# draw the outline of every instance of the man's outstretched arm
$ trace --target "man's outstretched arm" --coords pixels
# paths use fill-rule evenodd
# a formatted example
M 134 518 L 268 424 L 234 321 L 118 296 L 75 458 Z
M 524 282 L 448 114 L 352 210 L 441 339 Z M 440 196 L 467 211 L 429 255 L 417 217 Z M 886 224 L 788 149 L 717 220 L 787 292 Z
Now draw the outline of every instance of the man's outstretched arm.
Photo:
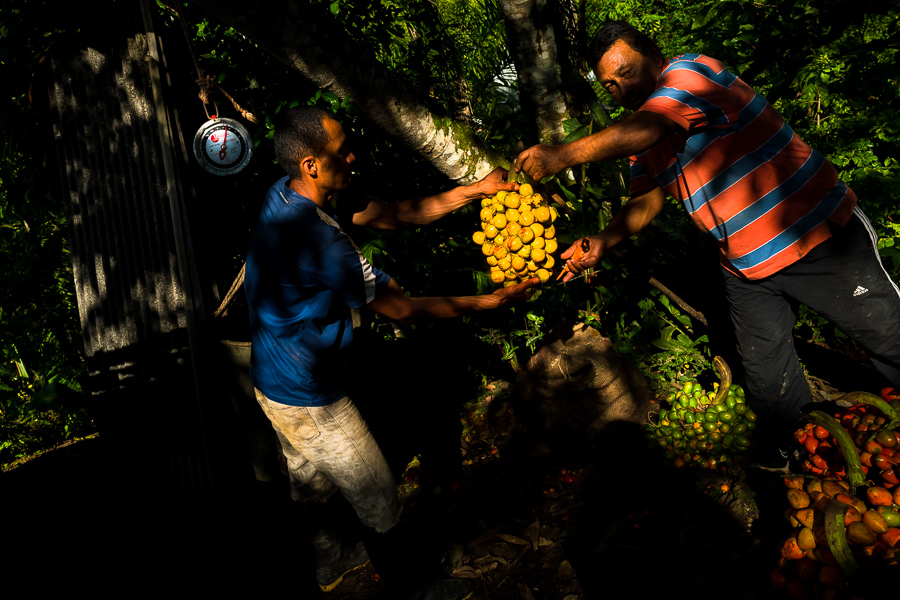
M 684 129 L 678 124 L 662 114 L 646 111 L 639 111 L 608 127 L 594 134 L 569 143 L 556 146 L 542 145 L 532 146 L 518 155 L 515 166 L 516 171 L 524 170 L 529 176 L 538 181 L 545 177 L 552 176 L 569 167 L 582 164 L 624 158 L 644 151 L 654 146 L 676 131 Z
M 373 197 L 366 197 L 364 201 L 365 208 L 353 215 L 353 224 L 389 230 L 426 225 L 455 210 L 464 206 L 473 201 L 492 196 L 501 190 L 514 191 L 518 189 L 518 184 L 505 182 L 506 171 L 498 167 L 482 180 L 467 186 L 459 186 L 440 194 L 393 203 L 388 203 Z
M 583 271 L 596 265 L 609 249 L 636 234 L 652 222 L 661 212 L 665 203 L 665 192 L 658 187 L 647 193 L 633 198 L 628 201 L 606 228 L 594 235 L 586 238 L 589 243 L 589 248 L 579 260 L 568 260 L 566 264 L 567 272 L 562 280 L 567 281 Z M 559 256 L 562 260 L 570 259 L 575 253 L 577 247 L 581 245 L 581 240 L 577 240 L 574 244 Z
M 400 322 L 409 322 L 422 318 L 444 319 L 458 317 L 475 312 L 499 308 L 530 297 L 530 289 L 540 282 L 536 277 L 516 285 L 502 288 L 490 294 L 475 296 L 437 297 L 407 297 L 393 279 L 367 306 L 370 310 Z

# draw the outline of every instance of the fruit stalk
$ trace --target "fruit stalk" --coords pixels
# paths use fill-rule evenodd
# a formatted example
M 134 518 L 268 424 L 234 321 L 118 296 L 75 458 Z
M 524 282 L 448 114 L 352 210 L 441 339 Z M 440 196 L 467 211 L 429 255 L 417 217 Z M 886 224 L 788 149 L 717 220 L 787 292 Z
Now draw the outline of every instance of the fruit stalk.
M 859 455 L 857 449 L 848 433 L 836 420 L 820 410 L 810 411 L 806 418 L 812 422 L 826 429 L 835 439 L 843 455 L 846 465 L 851 493 L 855 493 L 856 489 L 864 484 L 864 475 Z

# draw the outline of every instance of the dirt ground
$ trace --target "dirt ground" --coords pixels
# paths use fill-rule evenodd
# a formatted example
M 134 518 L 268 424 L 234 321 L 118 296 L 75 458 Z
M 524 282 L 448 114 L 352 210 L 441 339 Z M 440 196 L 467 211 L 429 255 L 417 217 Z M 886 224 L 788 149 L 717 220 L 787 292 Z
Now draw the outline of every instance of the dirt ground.
M 487 418 L 462 444 L 458 469 L 430 469 L 426 457 L 403 484 L 408 499 L 403 525 L 418 532 L 423 552 L 432 552 L 446 574 L 472 580 L 475 600 L 581 600 L 616 597 L 750 600 L 775 597 L 768 578 L 779 556 L 778 545 L 789 533 L 782 477 L 754 470 L 741 463 L 725 471 L 676 470 L 647 445 L 639 426 L 613 428 L 591 455 L 554 455 L 528 460 L 506 452 L 502 432 Z M 370 566 L 352 573 L 332 593 L 320 593 L 314 583 L 309 558 L 290 535 L 291 525 L 272 516 L 286 510 L 283 491 L 265 488 L 215 506 L 142 497 L 140 464 L 132 472 L 111 474 L 104 467 L 102 437 L 51 452 L 0 476 L 4 541 L 14 558 L 4 561 L 5 581 L 26 580 L 32 591 L 59 588 L 132 593 L 141 590 L 163 593 L 289 592 L 295 597 L 328 600 L 394 600 Z M 865 366 L 831 371 L 849 380 L 836 383 L 814 380 L 828 395 L 871 377 Z

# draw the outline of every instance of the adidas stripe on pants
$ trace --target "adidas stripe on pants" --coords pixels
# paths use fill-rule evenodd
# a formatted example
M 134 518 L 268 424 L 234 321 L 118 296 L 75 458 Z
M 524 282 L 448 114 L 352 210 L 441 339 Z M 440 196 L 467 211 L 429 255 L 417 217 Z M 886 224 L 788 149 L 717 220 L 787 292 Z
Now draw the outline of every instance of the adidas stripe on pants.
M 877 237 L 868 219 L 858 207 L 845 227 L 832 226 L 832 237 L 816 247 L 799 261 L 766 279 L 754 281 L 743 280 L 723 269 L 726 293 L 746 377 L 747 391 L 754 408 L 761 416 L 779 420 L 792 420 L 802 416 L 801 408 L 813 400 L 793 345 L 792 331 L 796 318 L 795 308 L 798 302 L 809 306 L 861 346 L 877 369 L 886 378 L 885 382 L 860 382 L 861 389 L 884 385 L 900 386 L 900 290 L 884 269 L 877 251 Z

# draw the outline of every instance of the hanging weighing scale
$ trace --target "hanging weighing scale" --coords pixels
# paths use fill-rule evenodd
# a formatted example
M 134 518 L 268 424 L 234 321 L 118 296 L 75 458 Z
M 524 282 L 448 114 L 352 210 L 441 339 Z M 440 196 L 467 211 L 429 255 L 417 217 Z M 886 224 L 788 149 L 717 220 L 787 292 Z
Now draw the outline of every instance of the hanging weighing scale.
M 252 139 L 249 132 L 241 123 L 229 118 L 219 118 L 213 117 L 199 128 L 194 139 L 193 149 L 195 158 L 206 171 L 216 175 L 229 175 L 237 173 L 247 166 L 252 154 Z

